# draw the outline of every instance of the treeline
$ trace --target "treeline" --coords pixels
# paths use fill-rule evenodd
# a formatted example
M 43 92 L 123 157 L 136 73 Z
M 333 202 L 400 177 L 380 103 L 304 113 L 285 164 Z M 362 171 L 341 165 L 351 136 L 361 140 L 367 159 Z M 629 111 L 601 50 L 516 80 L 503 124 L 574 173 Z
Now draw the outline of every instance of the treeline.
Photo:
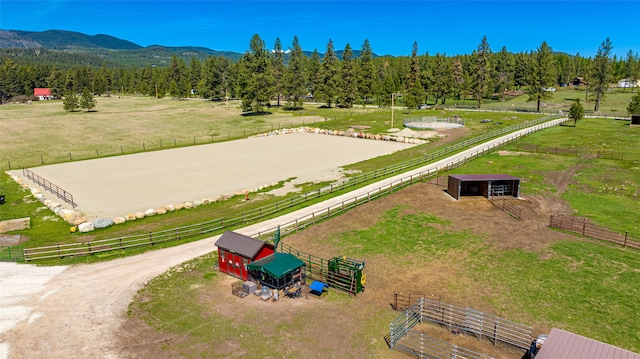
M 18 96 L 32 96 L 34 88 L 43 87 L 51 88 L 54 96 L 60 97 L 68 93 L 82 93 L 85 88 L 96 95 L 139 94 L 162 97 L 169 96 L 177 98 L 198 97 L 209 99 L 237 98 L 242 100 L 243 111 L 261 113 L 273 101 L 292 109 L 301 108 L 304 100 L 313 99 L 330 107 L 338 105 L 348 107 L 373 103 L 384 106 L 389 105 L 393 96 L 402 96 L 404 105 L 413 109 L 428 98 L 444 104 L 447 99 L 473 99 L 479 108 L 487 97 L 504 97 L 511 90 L 525 91 L 531 101 L 540 101 L 550 97 L 549 88 L 570 83 L 576 77 L 583 78 L 595 103 L 594 110 L 598 111 L 600 100 L 611 82 L 627 77 L 633 82 L 640 78 L 640 58 L 630 50 L 626 58 L 611 57 L 612 44 L 609 39 L 604 40 L 593 58 L 554 52 L 544 41 L 536 50 L 520 53 L 511 53 L 504 47 L 494 53 L 486 38 L 469 55 L 419 54 L 418 44 L 414 43 L 410 56 L 392 57 L 388 56 L 374 57 L 369 41 L 365 40 L 357 57 L 348 43 L 339 59 L 330 39 L 322 56 L 315 50 L 311 56 L 305 55 L 296 36 L 286 52 L 278 38 L 270 51 L 259 35 L 253 35 L 248 50 L 237 62 L 225 56 L 193 57 L 186 61 L 174 55 L 166 66 L 131 67 L 111 64 L 105 61 L 97 63 L 95 56 L 75 55 L 88 62 L 69 66 L 63 64 L 32 61 L 28 63 L 15 62 L 6 50 L 0 56 L 0 101 L 5 102 Z

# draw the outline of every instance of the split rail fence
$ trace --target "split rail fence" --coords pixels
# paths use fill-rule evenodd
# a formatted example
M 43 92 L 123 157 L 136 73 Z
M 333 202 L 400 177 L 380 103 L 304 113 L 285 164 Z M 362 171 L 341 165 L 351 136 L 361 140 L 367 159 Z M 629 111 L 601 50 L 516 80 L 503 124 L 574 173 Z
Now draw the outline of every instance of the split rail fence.
M 24 176 L 39 186 L 50 192 L 55 195 L 60 199 L 71 205 L 74 208 L 78 205 L 74 202 L 73 195 L 65 190 L 46 179 L 36 174 L 27 168 L 22 170 Z
M 550 218 L 549 227 L 568 231 L 580 234 L 585 237 L 593 238 L 617 244 L 626 247 L 640 249 L 640 240 L 637 239 L 630 236 L 628 232 L 623 233 L 618 233 L 606 228 L 590 222 L 588 218 L 562 215 L 551 215 Z
M 279 226 L 283 236 L 343 213 L 348 210 L 393 193 L 412 184 L 428 181 L 447 171 L 460 166 L 541 129 L 555 126 L 555 124 L 541 124 L 558 116 L 553 116 L 524 124 L 516 125 L 471 139 L 420 158 L 400 163 L 344 180 L 318 190 L 309 192 L 265 206 L 242 212 L 231 218 L 220 218 L 197 224 L 155 232 L 80 243 L 64 244 L 24 249 L 24 261 L 87 255 L 103 252 L 145 246 L 151 246 L 162 243 L 195 237 L 241 226 L 268 218 L 290 208 L 303 206 L 307 202 L 337 192 L 350 190 L 355 186 L 367 183 L 375 179 L 383 178 L 415 168 L 449 154 L 457 152 L 472 145 L 502 134 L 536 125 L 543 125 L 538 129 L 530 129 L 509 139 L 503 140 L 484 148 L 435 168 L 409 175 L 385 184 L 364 194 L 358 195 L 331 206 L 311 213 Z M 252 235 L 263 240 L 271 240 L 278 227 L 274 227 Z
M 474 336 L 479 339 L 485 339 L 497 345 L 498 343 L 510 345 L 525 350 L 529 348 L 533 335 L 532 327 L 521 324 L 469 308 L 460 307 L 427 298 L 420 298 L 399 315 L 390 325 L 390 331 L 387 339 L 390 349 L 394 349 L 419 358 L 470 358 L 485 359 L 491 357 L 433 338 L 414 329 L 416 325 L 426 322 L 434 323 L 448 328 L 450 332 L 457 332 Z

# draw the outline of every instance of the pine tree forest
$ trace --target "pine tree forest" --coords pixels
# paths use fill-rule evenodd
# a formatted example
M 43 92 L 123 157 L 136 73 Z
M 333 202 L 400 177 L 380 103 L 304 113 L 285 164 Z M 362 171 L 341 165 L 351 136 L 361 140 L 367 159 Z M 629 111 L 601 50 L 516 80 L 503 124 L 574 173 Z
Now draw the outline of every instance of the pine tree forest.
M 624 57 L 610 56 L 611 44 L 607 38 L 593 58 L 553 51 L 544 41 L 539 48 L 526 52 L 514 53 L 503 47 L 500 51 L 493 51 L 486 37 L 467 55 L 455 55 L 420 53 L 415 42 L 409 56 L 376 56 L 368 40 L 356 47 L 348 43 L 344 49 L 335 49 L 330 39 L 323 53 L 316 50 L 310 56 L 304 54 L 297 36 L 291 44 L 282 44 L 278 38 L 271 51 L 257 33 L 251 40 L 248 51 L 237 60 L 222 56 L 194 57 L 187 59 L 175 55 L 163 66 L 116 65 L 87 55 L 57 53 L 53 50 L 17 49 L 10 51 L 4 48 L 0 53 L 0 103 L 33 99 L 33 88 L 50 88 L 57 99 L 67 94 L 81 94 L 86 89 L 96 96 L 128 95 L 133 94 L 162 97 L 183 98 L 187 97 L 220 100 L 228 98 L 242 100 L 243 111 L 264 112 L 266 107 L 280 104 L 291 109 L 302 109 L 304 100 L 311 100 L 329 107 L 350 107 L 369 104 L 388 106 L 392 94 L 407 97 L 405 105 L 411 108 L 418 104 L 462 100 L 479 108 L 485 99 L 504 100 L 506 94 L 515 92 L 529 95 L 530 100 L 538 102 L 546 97 L 545 88 L 569 85 L 576 78 L 584 79 L 597 106 L 609 82 L 625 78 L 635 81 L 640 77 L 640 57 L 631 51 Z

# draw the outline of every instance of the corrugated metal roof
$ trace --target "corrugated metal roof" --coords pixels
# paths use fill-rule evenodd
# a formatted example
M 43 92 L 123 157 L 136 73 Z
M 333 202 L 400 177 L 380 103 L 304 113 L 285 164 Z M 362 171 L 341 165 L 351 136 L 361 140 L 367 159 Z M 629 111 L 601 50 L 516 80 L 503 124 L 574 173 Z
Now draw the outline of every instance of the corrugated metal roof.
M 293 255 L 286 253 L 274 253 L 261 259 L 247 265 L 248 270 L 255 270 L 267 273 L 274 278 L 279 278 L 287 274 L 292 272 L 298 268 L 305 265 L 305 263 Z
M 231 231 L 226 231 L 215 243 L 216 246 L 227 251 L 238 254 L 246 258 L 253 259 L 263 247 L 266 244 L 263 241 Z
M 501 174 L 456 174 L 448 176 L 450 177 L 458 179 L 462 181 L 486 181 L 490 180 L 494 181 L 503 180 L 520 180 L 520 178 L 509 175 Z
M 612 359 L 640 359 L 640 354 L 634 353 L 630 351 L 562 330 L 553 328 L 546 340 L 535 357 L 537 359 Z

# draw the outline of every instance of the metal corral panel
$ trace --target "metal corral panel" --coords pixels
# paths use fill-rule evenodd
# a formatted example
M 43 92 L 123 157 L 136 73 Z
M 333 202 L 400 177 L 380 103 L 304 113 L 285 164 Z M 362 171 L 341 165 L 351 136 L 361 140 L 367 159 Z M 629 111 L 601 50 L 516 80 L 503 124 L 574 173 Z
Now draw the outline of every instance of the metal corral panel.
M 640 359 L 640 354 L 634 353 L 624 349 L 607 344 L 569 332 L 553 328 L 548 337 L 540 349 L 535 358 L 538 359 L 607 359 Z

